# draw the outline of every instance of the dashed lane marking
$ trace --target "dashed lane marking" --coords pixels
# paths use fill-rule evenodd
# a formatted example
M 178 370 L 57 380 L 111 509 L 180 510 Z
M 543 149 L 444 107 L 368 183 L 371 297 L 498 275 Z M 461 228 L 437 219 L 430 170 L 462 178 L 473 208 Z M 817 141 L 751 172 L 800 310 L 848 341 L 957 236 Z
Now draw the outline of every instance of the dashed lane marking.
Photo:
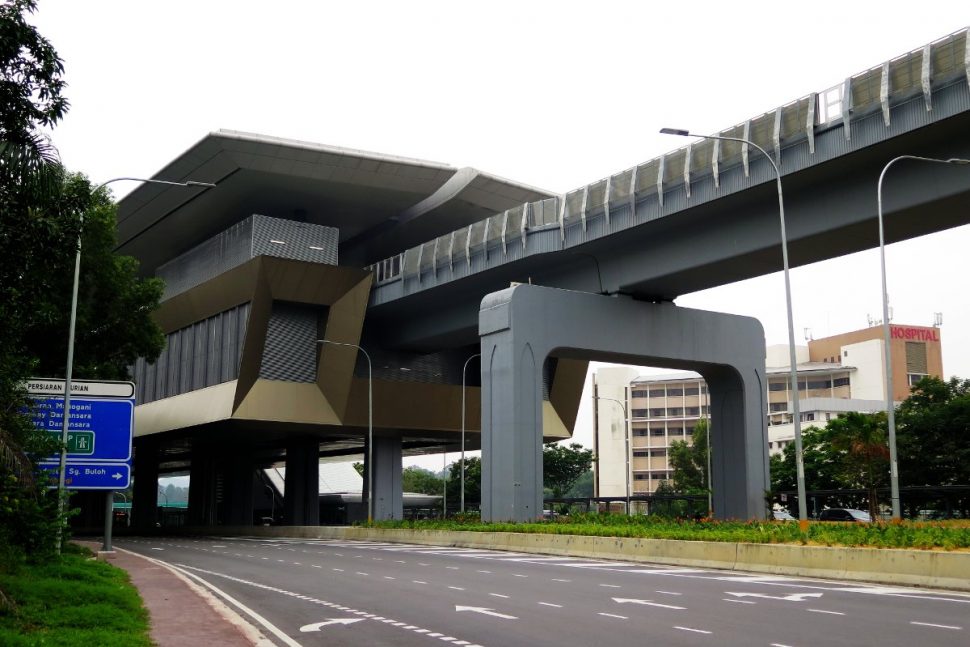
M 182 569 L 186 569 L 225 579 L 275 593 L 302 600 L 325 607 L 333 608 L 387 624 L 402 629 L 440 639 L 445 642 L 454 643 L 457 638 L 411 625 L 391 618 L 376 616 L 367 612 L 286 590 L 220 573 L 182 564 L 175 564 Z M 467 647 L 481 647 L 481 645 L 476 645 L 466 642 Z M 287 644 L 292 645 L 299 645 L 290 640 Z M 407 630 L 406 627 L 414 627 Z
M 692 628 L 680 626 L 674 626 L 673 628 L 680 630 L 697 633 L 709 635 L 713 633 L 711 631 Z
M 844 616 L 846 614 L 842 612 L 810 608 L 806 611 L 825 614 Z
M 547 606 L 555 608 L 562 608 L 562 605 L 551 603 L 539 601 L 538 604 L 540 605 Z
M 928 623 L 915 621 L 911 621 L 910 624 L 914 625 L 931 627 L 952 630 L 961 630 L 964 629 L 960 626 L 945 625 L 932 623 Z
M 628 619 L 628 617 L 619 615 L 602 612 L 601 612 L 597 615 L 608 617 L 626 620 Z

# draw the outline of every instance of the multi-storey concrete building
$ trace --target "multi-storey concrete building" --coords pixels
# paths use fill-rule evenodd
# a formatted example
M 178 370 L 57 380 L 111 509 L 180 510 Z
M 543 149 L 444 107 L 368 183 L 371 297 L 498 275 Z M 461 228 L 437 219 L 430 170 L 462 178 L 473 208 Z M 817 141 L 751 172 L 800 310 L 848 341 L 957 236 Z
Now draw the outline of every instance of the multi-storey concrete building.
M 692 441 L 697 421 L 710 418 L 710 403 L 706 383 L 698 373 L 683 372 L 641 377 L 630 367 L 600 368 L 594 375 L 593 390 L 595 452 L 598 458 L 595 483 L 597 496 L 619 496 L 654 492 L 660 483 L 673 477 L 668 452 L 673 441 Z M 853 411 L 871 412 L 885 410 L 886 392 L 883 328 L 878 326 L 812 341 L 796 348 L 801 427 L 822 426 L 842 413 Z M 933 327 L 892 325 L 890 329 L 893 378 L 893 400 L 899 402 L 906 398 L 911 386 L 927 375 L 943 376 L 940 329 Z M 788 346 L 778 345 L 766 348 L 768 451 L 777 453 L 794 440 L 794 431 Z

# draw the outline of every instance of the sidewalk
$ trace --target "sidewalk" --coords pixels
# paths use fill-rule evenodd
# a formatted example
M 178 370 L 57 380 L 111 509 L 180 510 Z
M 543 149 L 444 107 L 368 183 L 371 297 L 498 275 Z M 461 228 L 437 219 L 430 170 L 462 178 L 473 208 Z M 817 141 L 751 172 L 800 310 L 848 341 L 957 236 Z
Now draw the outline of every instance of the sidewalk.
M 183 647 L 187 645 L 216 645 L 228 647 L 252 647 L 259 644 L 272 644 L 210 593 L 167 568 L 152 562 L 147 558 L 122 550 L 117 550 L 109 563 L 128 572 L 132 583 L 138 590 L 150 617 L 150 637 L 160 647 Z M 95 552 L 101 549 L 101 543 L 94 541 L 75 541 Z

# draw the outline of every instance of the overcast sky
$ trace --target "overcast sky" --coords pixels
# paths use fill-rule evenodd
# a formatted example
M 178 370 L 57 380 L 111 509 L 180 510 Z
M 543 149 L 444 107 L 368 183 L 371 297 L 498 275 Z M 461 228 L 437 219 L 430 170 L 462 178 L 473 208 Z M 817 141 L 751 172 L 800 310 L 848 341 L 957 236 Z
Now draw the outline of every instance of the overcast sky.
M 124 175 L 149 177 L 209 132 L 225 128 L 469 166 L 557 192 L 565 192 L 682 146 L 685 141 L 656 134 L 663 125 L 711 133 L 751 118 L 970 25 L 970 2 L 724 2 L 379 2 L 42 0 L 34 21 L 64 59 L 71 110 L 52 136 L 65 164 L 97 181 Z M 964 257 L 970 246 L 970 226 L 889 247 L 889 290 L 896 323 L 931 325 L 934 312 L 943 312 L 943 358 L 945 374 L 970 377 L 970 313 Z M 792 271 L 796 339 L 801 342 L 806 327 L 815 338 L 861 328 L 881 311 L 877 252 L 868 251 Z M 768 344 L 788 341 L 781 274 L 680 297 L 679 305 L 755 316 L 764 324 Z M 590 442 L 587 395 L 576 438 Z M 119 197 L 133 187 L 116 185 Z

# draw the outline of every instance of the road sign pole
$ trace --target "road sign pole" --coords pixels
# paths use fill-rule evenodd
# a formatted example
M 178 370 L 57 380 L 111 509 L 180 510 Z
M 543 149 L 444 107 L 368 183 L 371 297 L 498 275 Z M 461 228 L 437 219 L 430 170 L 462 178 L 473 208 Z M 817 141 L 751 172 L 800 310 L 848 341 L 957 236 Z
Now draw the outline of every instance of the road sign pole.
M 113 503 L 114 491 L 110 490 L 105 492 L 106 497 L 105 510 L 104 539 L 102 550 L 104 552 L 109 552 L 113 551 L 112 544 L 113 516 Z

